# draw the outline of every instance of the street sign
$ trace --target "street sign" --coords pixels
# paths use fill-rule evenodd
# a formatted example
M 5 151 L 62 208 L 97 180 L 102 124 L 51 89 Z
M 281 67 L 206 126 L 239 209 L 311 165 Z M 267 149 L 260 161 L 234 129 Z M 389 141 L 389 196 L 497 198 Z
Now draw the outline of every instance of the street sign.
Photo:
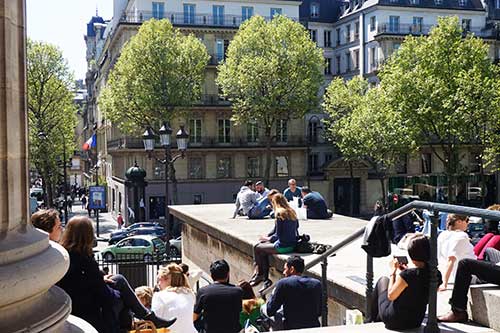
M 89 208 L 92 209 L 105 209 L 106 207 L 106 188 L 103 186 L 90 186 L 89 189 Z

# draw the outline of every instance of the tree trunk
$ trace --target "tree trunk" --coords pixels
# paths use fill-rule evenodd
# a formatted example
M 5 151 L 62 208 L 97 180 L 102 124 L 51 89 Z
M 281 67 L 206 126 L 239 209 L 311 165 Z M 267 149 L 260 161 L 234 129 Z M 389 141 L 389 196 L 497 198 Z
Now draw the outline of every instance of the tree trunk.
M 349 210 L 350 216 L 353 216 L 354 214 L 354 183 L 353 166 L 352 161 L 349 161 L 350 182 L 350 187 Z
M 382 195 L 382 202 L 384 209 L 384 211 L 387 206 L 387 199 L 385 185 L 385 177 L 383 176 L 379 178 L 380 180 Z
M 266 187 L 269 187 L 270 176 L 271 166 L 271 145 L 272 141 L 271 128 L 269 127 L 265 129 L 266 149 L 266 161 L 265 166 L 264 183 Z
M 481 197 L 481 208 L 486 208 L 486 186 L 484 170 L 484 166 L 482 158 L 482 154 L 481 153 L 480 170 L 480 177 Z

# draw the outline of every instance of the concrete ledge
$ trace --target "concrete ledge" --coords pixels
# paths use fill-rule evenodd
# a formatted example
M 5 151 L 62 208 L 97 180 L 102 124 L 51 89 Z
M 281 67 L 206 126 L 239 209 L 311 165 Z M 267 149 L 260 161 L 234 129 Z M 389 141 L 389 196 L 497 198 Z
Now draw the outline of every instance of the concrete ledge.
M 470 291 L 471 296 L 470 299 L 470 308 L 473 320 L 478 323 L 496 330 L 500 330 L 500 318 L 499 314 L 500 304 L 500 288 L 496 285 L 489 284 L 487 285 L 476 285 L 471 286 Z

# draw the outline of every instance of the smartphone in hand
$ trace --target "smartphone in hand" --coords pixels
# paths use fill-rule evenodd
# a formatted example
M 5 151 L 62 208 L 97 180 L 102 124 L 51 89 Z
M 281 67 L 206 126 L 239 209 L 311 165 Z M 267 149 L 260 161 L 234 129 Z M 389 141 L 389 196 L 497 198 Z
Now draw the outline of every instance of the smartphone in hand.
M 406 265 L 408 264 L 408 260 L 406 256 L 394 256 L 394 258 L 398 261 L 399 265 Z

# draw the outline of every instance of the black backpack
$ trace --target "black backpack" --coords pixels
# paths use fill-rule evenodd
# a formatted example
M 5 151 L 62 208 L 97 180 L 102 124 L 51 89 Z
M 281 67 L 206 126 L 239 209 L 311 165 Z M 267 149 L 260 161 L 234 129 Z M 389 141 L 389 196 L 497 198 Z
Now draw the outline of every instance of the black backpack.
M 365 229 L 363 240 L 361 247 L 365 250 L 367 254 L 373 257 L 385 257 L 391 254 L 391 241 L 393 232 L 392 229 L 392 220 L 385 215 L 380 216 L 374 216 L 368 223 Z

